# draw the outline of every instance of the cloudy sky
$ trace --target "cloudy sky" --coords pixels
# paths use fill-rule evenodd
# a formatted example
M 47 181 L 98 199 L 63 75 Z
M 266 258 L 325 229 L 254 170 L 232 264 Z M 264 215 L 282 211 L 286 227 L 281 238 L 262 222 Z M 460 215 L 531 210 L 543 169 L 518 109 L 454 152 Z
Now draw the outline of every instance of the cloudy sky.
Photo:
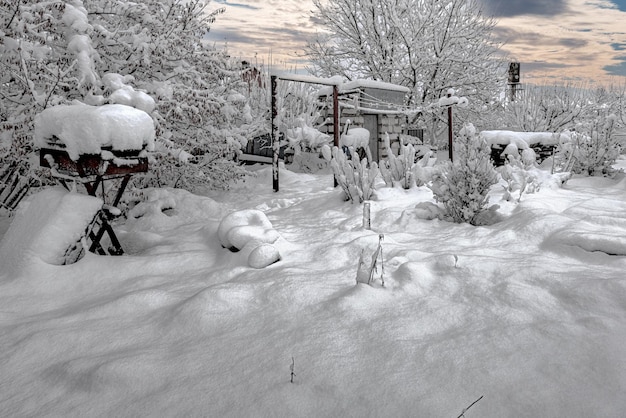
M 586 80 L 608 82 L 623 82 L 626 77 L 626 0 L 481 0 L 485 13 L 495 16 L 498 22 L 495 35 L 504 44 L 502 48 L 511 61 L 520 61 L 522 69 L 522 81 L 529 82 L 545 80 Z M 311 0 L 211 0 L 212 9 L 224 7 L 226 13 L 219 15 L 212 27 L 208 38 L 219 46 L 226 44 L 231 54 L 261 65 L 273 62 L 276 66 L 292 70 L 303 70 L 306 63 L 303 53 L 303 46 L 317 30 L 315 20 L 311 18 L 310 12 L 314 7 Z

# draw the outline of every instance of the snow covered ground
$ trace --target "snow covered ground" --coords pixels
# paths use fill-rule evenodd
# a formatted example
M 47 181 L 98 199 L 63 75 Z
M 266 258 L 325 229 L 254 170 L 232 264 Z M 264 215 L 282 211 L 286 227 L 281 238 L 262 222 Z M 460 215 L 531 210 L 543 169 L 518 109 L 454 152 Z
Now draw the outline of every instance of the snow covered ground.
M 75 265 L 59 266 L 46 263 L 31 246 L 22 253 L 24 264 L 0 260 L 0 410 L 3 416 L 106 417 L 119 416 L 224 417 L 458 417 L 466 406 L 483 397 L 464 414 L 469 417 L 623 417 L 626 406 L 626 179 L 621 173 L 615 179 L 574 177 L 562 186 L 546 177 L 538 193 L 523 195 L 520 204 L 499 201 L 503 193 L 496 186 L 490 202 L 501 204 L 502 222 L 483 227 L 421 219 L 417 203 L 433 200 L 429 188 L 400 189 L 380 188 L 371 204 L 372 230 L 362 229 L 362 207 L 342 201 L 340 190 L 333 188 L 331 175 L 296 174 L 282 169 L 280 192 L 273 193 L 270 168 L 263 168 L 252 178 L 226 193 L 212 192 L 205 198 L 179 190 L 156 190 L 130 213 L 134 216 L 116 229 L 127 254 L 118 258 L 89 254 Z M 217 231 L 222 219 L 233 211 L 252 209 L 263 211 L 279 236 L 273 243 L 282 260 L 263 269 L 249 267 L 244 250 L 234 254 L 221 246 Z M 385 286 L 355 284 L 359 255 L 376 251 L 382 233 Z M 0 236 L 16 236 L 15 228 L 7 233 L 9 219 L 0 219 Z

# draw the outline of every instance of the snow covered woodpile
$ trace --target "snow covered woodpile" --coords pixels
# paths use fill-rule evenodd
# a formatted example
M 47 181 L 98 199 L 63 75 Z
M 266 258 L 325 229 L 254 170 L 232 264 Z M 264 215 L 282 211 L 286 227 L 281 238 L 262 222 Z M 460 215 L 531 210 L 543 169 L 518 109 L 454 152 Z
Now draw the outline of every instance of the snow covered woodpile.
M 400 146 L 400 135 L 404 133 L 405 118 L 400 110 L 405 102 L 405 96 L 410 90 L 406 87 L 388 83 L 369 80 L 355 80 L 338 85 L 340 122 L 339 131 L 343 133 L 346 123 L 350 123 L 352 128 L 363 128 L 370 132 L 370 150 L 375 161 L 385 158 L 386 149 L 383 141 L 386 133 L 390 135 L 391 149 L 397 152 Z M 322 108 L 320 117 L 321 121 L 332 119 L 333 114 L 332 101 L 332 87 L 324 87 L 318 91 Z M 332 124 L 321 126 L 320 131 L 331 136 L 335 133 Z
M 528 163 L 536 161 L 540 162 L 552 155 L 553 151 L 560 142 L 569 140 L 569 134 L 565 132 L 558 134 L 547 132 L 520 132 L 501 130 L 495 130 L 491 131 L 482 131 L 480 135 L 490 146 L 492 151 L 491 155 L 493 160 L 496 165 L 503 165 L 507 159 L 507 155 L 520 156 L 524 162 Z

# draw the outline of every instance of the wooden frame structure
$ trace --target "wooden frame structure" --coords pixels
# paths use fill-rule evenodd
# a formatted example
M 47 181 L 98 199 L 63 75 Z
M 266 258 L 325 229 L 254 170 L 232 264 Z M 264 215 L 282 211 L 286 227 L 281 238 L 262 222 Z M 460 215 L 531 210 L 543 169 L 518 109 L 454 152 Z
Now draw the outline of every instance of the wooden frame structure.
M 114 232 L 110 222 L 114 216 L 111 210 L 117 207 L 133 173 L 148 172 L 148 159 L 137 150 L 120 152 L 108 150 L 116 157 L 110 160 L 103 159 L 101 154 L 84 154 L 79 156 L 78 160 L 72 160 L 65 150 L 56 147 L 52 148 L 41 148 L 40 153 L 40 165 L 51 169 L 52 176 L 69 191 L 70 189 L 69 182 L 78 182 L 83 184 L 88 194 L 95 197 L 101 187 L 101 197 L 104 203 L 103 207 L 96 215 L 86 232 L 86 237 L 90 242 L 88 251 L 102 255 L 122 255 L 124 251 Z M 119 180 L 112 203 L 106 203 L 104 182 L 115 181 Z M 101 244 L 106 233 L 112 245 L 106 248 Z
M 333 87 L 333 117 L 334 133 L 333 142 L 334 146 L 339 146 L 339 114 L 338 87 L 342 82 L 335 79 L 326 79 L 309 76 L 292 74 L 285 74 L 283 75 L 271 75 L 271 116 L 272 160 L 273 188 L 274 192 L 279 192 L 279 164 L 278 164 L 280 148 L 279 133 L 278 127 L 274 120 L 278 117 L 277 100 L 277 84 L 279 80 L 298 82 L 312 84 L 324 85 Z

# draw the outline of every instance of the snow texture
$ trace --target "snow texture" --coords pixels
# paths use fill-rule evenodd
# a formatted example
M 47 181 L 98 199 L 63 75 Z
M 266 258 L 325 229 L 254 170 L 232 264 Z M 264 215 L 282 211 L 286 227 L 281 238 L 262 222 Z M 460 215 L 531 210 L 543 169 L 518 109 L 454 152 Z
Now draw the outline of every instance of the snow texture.
M 152 118 L 144 111 L 120 104 L 112 104 L 100 106 L 93 106 L 81 104 L 55 106 L 45 109 L 35 117 L 35 146 L 39 148 L 46 147 L 51 140 L 55 137 L 63 143 L 71 159 L 77 160 L 81 154 L 100 154 L 103 147 L 110 147 L 116 151 L 139 150 L 146 149 L 150 151 L 154 150 L 155 129 Z
M 438 220 L 429 188 L 378 188 L 371 204 L 371 231 L 362 227 L 362 206 L 344 202 L 331 174 L 298 174 L 282 168 L 280 193 L 273 192 L 271 167 L 257 168 L 255 177 L 204 197 L 173 189 L 151 189 L 125 224 L 114 227 L 127 254 L 118 258 L 88 254 L 74 265 L 58 266 L 41 261 L 24 263 L 20 270 L 12 267 L 16 246 L 36 261 L 50 250 L 31 237 L 40 215 L 14 218 L 0 245 L 0 410 L 8 417 L 34 416 L 397 417 L 458 417 L 463 409 L 483 395 L 483 399 L 465 413 L 465 417 L 621 417 L 626 407 L 626 304 L 626 245 L 626 178 L 573 177 L 564 185 L 543 186 L 517 204 L 502 200 L 503 188 L 493 186 L 489 199 L 500 204 L 501 223 L 478 227 Z M 282 237 L 272 244 L 281 254 L 281 261 L 259 270 L 248 264 L 247 248 L 233 254 L 223 248 L 218 237 L 219 225 L 270 227 L 256 211 L 261 211 Z M 374 254 L 382 232 L 385 286 L 354 285 L 360 253 Z M 58 241 L 76 222 L 67 209 L 47 220 L 46 244 Z M 54 192 L 37 195 L 40 212 L 64 201 Z M 224 221 L 232 212 L 243 218 L 240 222 Z
M 0 260 L 2 260 L 2 268 L 14 275 L 19 275 L 21 270 L 27 265 L 40 260 L 48 264 L 59 265 L 63 263 L 65 251 L 83 237 L 87 227 L 101 208 L 103 204 L 102 200 L 91 196 L 68 192 L 61 188 L 52 188 L 41 191 L 20 204 L 17 213 L 6 234 L 0 243 Z

